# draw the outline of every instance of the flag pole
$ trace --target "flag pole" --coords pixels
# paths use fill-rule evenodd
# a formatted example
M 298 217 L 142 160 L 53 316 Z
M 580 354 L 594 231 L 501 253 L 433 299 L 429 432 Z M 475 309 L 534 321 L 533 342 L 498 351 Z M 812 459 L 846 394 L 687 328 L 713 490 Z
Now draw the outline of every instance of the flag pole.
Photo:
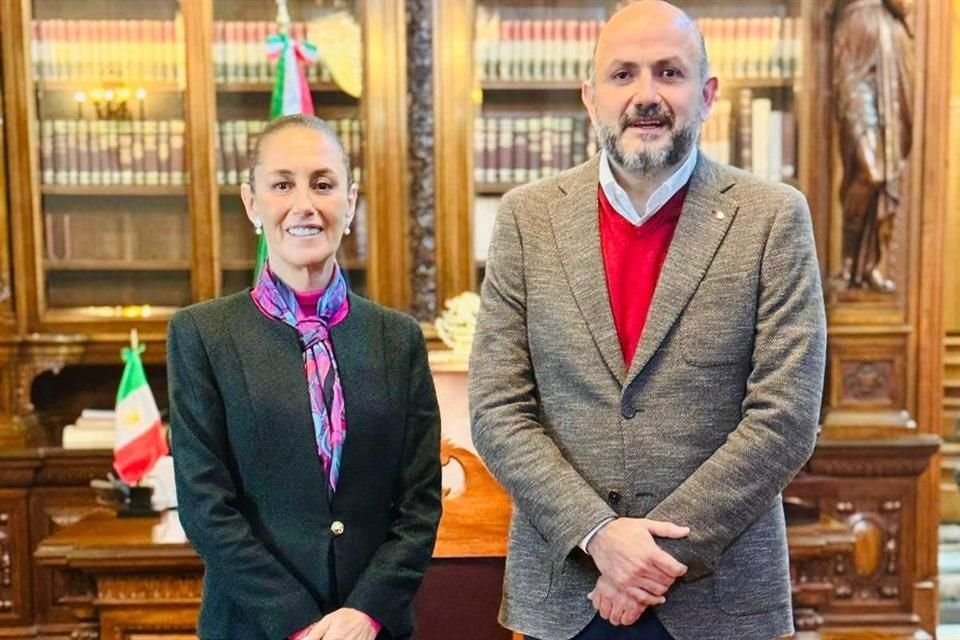
M 138 333 L 136 328 L 132 328 L 130 331 L 130 341 L 131 349 L 136 352 L 139 348 L 139 344 Z

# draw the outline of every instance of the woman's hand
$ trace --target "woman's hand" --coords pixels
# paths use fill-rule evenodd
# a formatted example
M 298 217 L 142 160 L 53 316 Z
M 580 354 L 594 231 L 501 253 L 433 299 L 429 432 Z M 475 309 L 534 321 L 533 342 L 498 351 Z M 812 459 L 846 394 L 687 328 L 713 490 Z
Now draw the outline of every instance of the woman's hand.
M 341 608 L 325 616 L 311 627 L 302 640 L 374 640 L 378 632 L 371 618 L 359 610 L 348 608 Z

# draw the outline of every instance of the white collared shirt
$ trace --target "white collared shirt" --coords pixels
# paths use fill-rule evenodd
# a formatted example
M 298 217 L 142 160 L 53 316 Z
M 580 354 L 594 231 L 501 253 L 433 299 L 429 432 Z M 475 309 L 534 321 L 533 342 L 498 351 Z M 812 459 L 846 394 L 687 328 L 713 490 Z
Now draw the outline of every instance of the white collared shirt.
M 615 211 L 628 221 L 635 226 L 641 225 L 653 215 L 685 185 L 690 180 L 696 164 L 698 153 L 695 145 L 684 161 L 650 196 L 647 201 L 642 215 L 635 208 L 628 194 L 617 181 L 610 164 L 610 160 L 606 151 L 602 149 L 599 166 L 599 182 L 607 199 Z

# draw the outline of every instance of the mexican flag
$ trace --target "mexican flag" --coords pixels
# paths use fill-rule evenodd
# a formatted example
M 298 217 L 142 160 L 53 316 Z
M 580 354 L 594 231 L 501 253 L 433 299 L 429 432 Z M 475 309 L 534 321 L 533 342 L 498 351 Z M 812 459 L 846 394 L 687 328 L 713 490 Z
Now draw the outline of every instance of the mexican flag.
M 147 381 L 140 354 L 145 348 L 139 345 L 133 348 L 124 348 L 122 353 L 125 364 L 116 401 L 114 460 L 114 467 L 121 479 L 128 484 L 137 483 L 149 472 L 159 458 L 169 453 L 159 411 Z
M 304 41 L 297 41 L 285 33 L 270 35 L 267 41 L 267 51 L 270 60 L 276 62 L 275 76 L 270 105 L 270 119 L 301 113 L 311 115 L 315 113 L 312 97 L 304 70 L 304 65 L 314 63 L 317 58 L 317 51 L 314 46 Z M 262 233 L 258 239 L 257 255 L 252 282 L 256 284 L 267 257 L 266 244 Z

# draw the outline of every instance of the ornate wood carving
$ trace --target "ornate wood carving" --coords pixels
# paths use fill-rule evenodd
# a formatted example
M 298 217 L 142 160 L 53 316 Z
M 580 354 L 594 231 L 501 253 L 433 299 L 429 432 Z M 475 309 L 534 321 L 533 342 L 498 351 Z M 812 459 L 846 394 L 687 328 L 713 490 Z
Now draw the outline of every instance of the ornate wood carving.
M 845 459 L 831 458 L 812 463 L 816 472 L 826 475 L 875 477 L 876 478 L 883 477 L 887 475 L 898 476 L 916 476 L 923 472 L 929 461 L 913 459 L 898 459 L 876 460 L 853 458 Z
M 10 517 L 9 513 L 3 512 L 0 516 L 0 612 L 10 612 L 13 608 L 13 598 L 12 594 L 13 586 L 12 576 L 13 572 L 13 554 L 11 548 Z
M 80 361 L 84 353 L 88 338 L 81 336 L 33 336 L 22 339 L 18 338 L 3 341 L 0 358 L 0 446 L 21 448 L 30 445 L 44 444 L 39 439 L 41 435 L 36 427 L 33 405 L 31 401 L 31 388 L 35 378 L 48 371 L 58 373 L 64 366 Z
M 893 371 L 894 365 L 892 361 L 875 361 L 871 362 L 843 362 L 841 366 L 843 374 L 843 402 L 856 402 L 888 403 L 892 394 Z
M 799 629 L 820 631 L 853 630 L 863 622 L 857 617 L 869 608 L 877 626 L 899 626 L 916 629 L 916 618 L 911 609 L 916 590 L 922 588 L 916 577 L 914 550 L 921 532 L 916 521 L 919 509 L 917 483 L 938 448 L 937 439 L 926 434 L 882 440 L 822 439 L 805 471 L 786 490 L 792 501 L 818 505 L 821 519 L 832 523 L 833 546 L 823 539 L 818 554 L 813 533 L 807 533 L 805 544 L 794 526 L 790 528 L 791 567 Z
M 434 199 L 435 195 L 434 178 L 433 54 L 432 0 L 406 0 L 407 40 L 407 91 L 409 142 L 409 176 L 410 230 L 409 237 L 412 259 L 412 289 L 411 312 L 418 320 L 431 321 L 437 313 L 437 271 Z
M 835 330 L 830 343 L 826 403 L 830 411 L 899 413 L 908 409 L 907 390 L 909 386 L 906 361 L 907 339 L 897 328 L 882 332 L 844 331 Z M 871 423 L 872 417 L 860 421 L 863 426 L 886 426 Z
M 902 528 L 900 508 L 890 508 L 894 504 L 899 505 L 899 500 L 884 500 L 879 502 L 872 496 L 850 501 L 835 502 L 832 509 L 825 503 L 829 512 L 843 521 L 854 537 L 854 547 L 850 564 L 852 571 L 834 572 L 833 579 L 835 596 L 839 599 L 868 604 L 886 600 L 898 600 L 900 596 L 900 569 L 899 556 Z
M 76 629 L 71 633 L 70 640 L 99 640 L 99 630 L 95 627 L 85 627 Z
M 914 50 L 913 36 L 907 25 L 909 3 L 903 0 L 836 0 L 833 35 L 834 91 L 843 173 L 840 191 L 843 213 L 843 253 L 840 280 L 847 287 L 889 293 L 895 291 L 898 277 L 893 268 L 891 252 L 896 218 L 904 215 L 907 208 L 903 198 L 907 158 L 912 146 L 913 124 Z
M 508 526 L 511 512 L 510 500 L 506 493 L 492 477 L 477 455 L 444 439 L 441 444 L 441 463 L 445 466 L 456 462 L 463 471 L 463 490 L 456 492 L 449 491 L 449 487 L 444 487 L 443 506 L 444 515 L 440 524 L 434 557 L 497 557 L 505 555 Z
M 827 610 L 834 595 L 833 576 L 846 574 L 849 557 L 855 546 L 854 536 L 841 522 L 822 516 L 818 522 L 801 525 L 792 525 L 788 527 L 792 589 L 793 593 L 795 625 L 798 631 L 815 631 L 823 625 L 822 611 Z
M 101 604 L 130 604 L 147 602 L 192 600 L 199 602 L 202 590 L 201 573 L 185 576 L 171 576 L 151 574 L 130 574 L 102 575 L 97 579 L 98 595 Z
M 97 590 L 93 577 L 80 571 L 70 571 L 54 572 L 54 591 L 57 595 L 56 602 L 62 605 L 75 607 L 79 605 L 83 608 L 89 607 L 96 596 Z

